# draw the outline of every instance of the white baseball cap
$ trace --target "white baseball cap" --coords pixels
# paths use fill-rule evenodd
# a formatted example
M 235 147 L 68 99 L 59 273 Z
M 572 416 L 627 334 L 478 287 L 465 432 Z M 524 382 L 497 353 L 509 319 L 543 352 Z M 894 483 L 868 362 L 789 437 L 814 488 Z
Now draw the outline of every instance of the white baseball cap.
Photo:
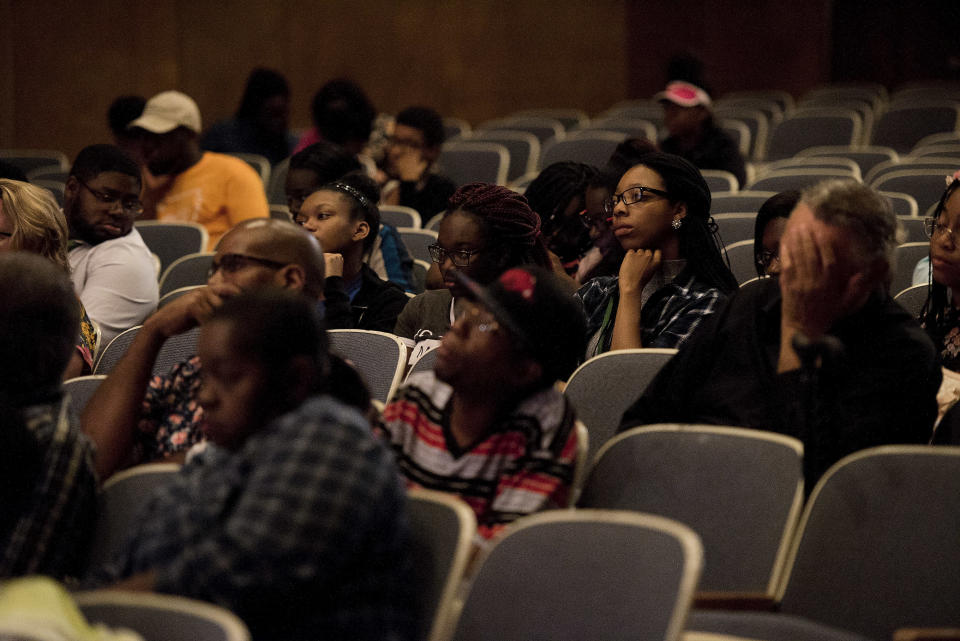
M 172 90 L 157 94 L 148 100 L 140 117 L 130 123 L 127 129 L 137 127 L 158 134 L 162 134 L 172 131 L 181 125 L 199 134 L 201 130 L 201 118 L 198 106 L 193 99 L 181 92 Z

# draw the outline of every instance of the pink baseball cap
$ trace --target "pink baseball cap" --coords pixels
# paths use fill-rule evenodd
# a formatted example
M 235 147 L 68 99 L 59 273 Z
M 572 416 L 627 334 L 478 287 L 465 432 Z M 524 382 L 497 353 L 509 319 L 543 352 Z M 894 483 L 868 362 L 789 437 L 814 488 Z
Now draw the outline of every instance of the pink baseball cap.
M 682 81 L 672 81 L 667 84 L 666 89 L 654 95 L 654 99 L 660 101 L 668 101 L 684 107 L 691 107 L 702 105 L 709 108 L 712 102 L 708 94 L 702 89 L 690 83 Z

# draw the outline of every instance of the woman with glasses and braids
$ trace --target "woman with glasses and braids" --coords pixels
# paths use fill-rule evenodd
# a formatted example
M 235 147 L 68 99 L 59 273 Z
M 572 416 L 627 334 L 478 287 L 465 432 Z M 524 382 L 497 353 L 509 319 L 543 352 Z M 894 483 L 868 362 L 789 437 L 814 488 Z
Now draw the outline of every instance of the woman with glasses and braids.
M 462 292 L 454 276 L 460 271 L 482 285 L 491 284 L 504 270 L 517 266 L 534 264 L 551 269 L 551 261 L 540 230 L 540 217 L 532 210 L 524 197 L 505 187 L 483 183 L 472 183 L 460 187 L 449 200 L 447 211 L 439 226 L 437 243 L 430 247 L 431 257 L 439 268 L 444 288 L 424 292 L 411 300 L 400 314 L 394 331 L 412 350 L 410 362 L 414 363 L 425 353 L 436 347 L 461 310 Z
M 960 371 L 960 287 L 960 240 L 957 236 L 960 228 L 960 179 L 954 178 L 944 192 L 933 215 L 925 220 L 925 230 L 930 239 L 930 262 L 929 293 L 920 314 L 920 321 L 937 348 L 941 365 L 951 371 Z
M 588 318 L 588 358 L 610 350 L 650 347 L 678 348 L 690 336 L 704 317 L 715 312 L 720 302 L 738 286 L 724 261 L 714 237 L 715 224 L 709 214 L 711 199 L 709 189 L 698 169 L 681 157 L 654 151 L 623 175 L 614 194 L 606 203 L 605 211 L 611 218 L 613 232 L 626 252 L 617 277 L 602 277 L 591 280 L 578 292 Z

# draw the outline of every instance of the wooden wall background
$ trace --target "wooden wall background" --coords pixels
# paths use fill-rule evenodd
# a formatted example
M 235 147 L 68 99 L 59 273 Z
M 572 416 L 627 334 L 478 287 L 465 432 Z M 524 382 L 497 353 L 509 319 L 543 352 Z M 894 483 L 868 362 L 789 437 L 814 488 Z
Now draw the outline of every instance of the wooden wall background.
M 0 147 L 60 148 L 72 156 L 85 144 L 109 140 L 104 114 L 113 97 L 130 92 L 148 96 L 171 87 L 180 89 L 197 99 L 206 125 L 231 114 L 237 106 L 247 73 L 255 66 L 275 67 L 287 75 L 293 92 L 292 127 L 309 126 L 309 100 L 320 85 L 333 77 L 349 76 L 364 87 L 379 110 L 391 112 L 413 103 L 431 104 L 445 115 L 458 116 L 475 123 L 523 108 L 573 105 L 594 114 L 624 98 L 647 97 L 663 86 L 667 58 L 686 49 L 707 60 L 707 73 L 716 93 L 737 89 L 779 87 L 797 94 L 831 78 L 832 62 L 850 42 L 836 43 L 834 17 L 845 0 L 810 0 L 800 3 L 759 0 L 398 0 L 391 2 L 371 0 L 152 0 L 143 4 L 122 0 L 0 0 Z M 875 46 L 860 66 L 873 69 L 878 56 L 892 55 Z M 902 15 L 886 11 L 878 20 L 902 20 Z M 867 12 L 878 1 L 853 0 Z M 846 39 L 856 28 L 840 29 Z

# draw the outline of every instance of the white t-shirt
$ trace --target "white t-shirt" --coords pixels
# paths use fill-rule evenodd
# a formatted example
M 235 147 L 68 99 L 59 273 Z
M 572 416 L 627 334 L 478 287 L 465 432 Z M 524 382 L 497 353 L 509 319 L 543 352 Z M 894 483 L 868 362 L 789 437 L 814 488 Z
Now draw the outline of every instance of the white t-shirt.
M 126 236 L 106 241 L 96 245 L 90 245 L 82 241 L 68 253 L 74 287 L 88 315 L 100 328 L 102 333 L 101 346 L 106 346 L 118 333 L 139 324 L 156 309 L 158 301 L 158 284 L 153 257 L 137 231 L 134 227 Z

